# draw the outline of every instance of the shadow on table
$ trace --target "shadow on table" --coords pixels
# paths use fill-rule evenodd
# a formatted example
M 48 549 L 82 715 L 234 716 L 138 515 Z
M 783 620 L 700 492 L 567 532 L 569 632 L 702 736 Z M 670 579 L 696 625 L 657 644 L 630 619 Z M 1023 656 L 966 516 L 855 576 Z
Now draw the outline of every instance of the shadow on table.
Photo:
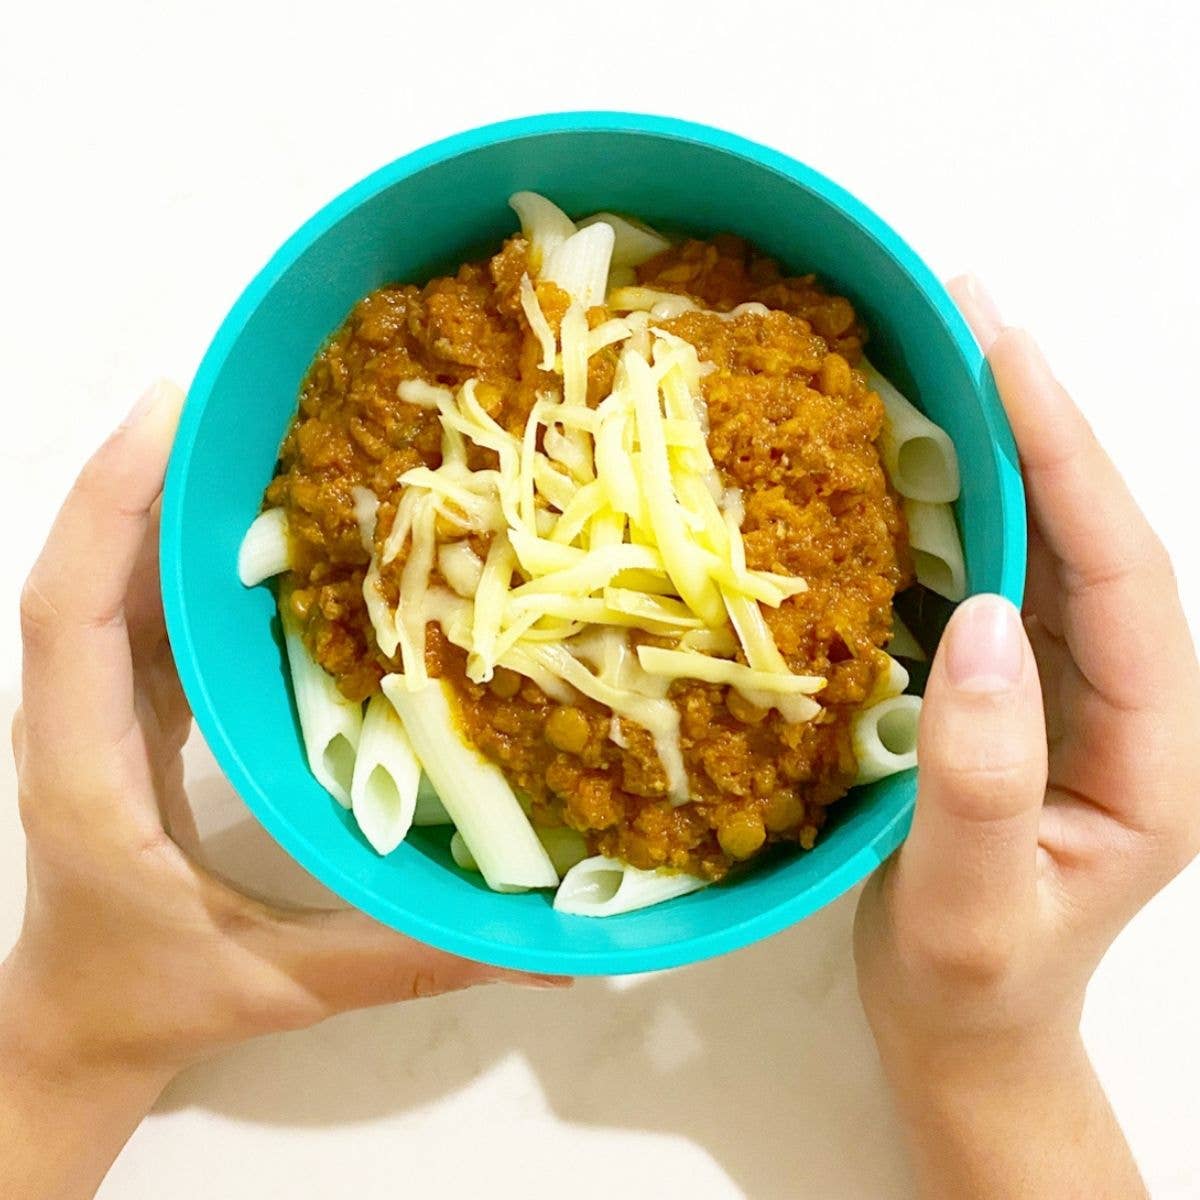
M 196 1105 L 246 1120 L 291 1126 L 347 1124 L 426 1105 L 458 1090 L 512 1054 L 529 1063 L 555 1116 L 572 1124 L 675 1135 L 699 1145 L 755 1200 L 802 1196 L 849 1198 L 903 1195 L 907 1173 L 897 1147 L 890 1107 L 855 990 L 850 944 L 855 898 L 852 894 L 784 934 L 715 961 L 626 981 L 581 980 L 566 994 L 497 986 L 402 1006 L 347 1014 L 312 1030 L 259 1040 L 178 1079 L 160 1103 L 166 1110 Z M 233 878 L 272 879 L 271 891 L 313 904 L 330 895 L 291 862 L 249 816 L 204 843 L 210 860 Z M 196 799 L 227 784 L 205 780 Z

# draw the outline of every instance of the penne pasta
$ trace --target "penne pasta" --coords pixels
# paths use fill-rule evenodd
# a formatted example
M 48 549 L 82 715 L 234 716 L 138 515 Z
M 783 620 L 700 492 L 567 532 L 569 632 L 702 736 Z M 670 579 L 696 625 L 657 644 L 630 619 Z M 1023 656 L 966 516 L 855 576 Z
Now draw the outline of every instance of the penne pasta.
M 967 594 L 966 568 L 953 511 L 948 504 L 936 504 L 906 499 L 904 505 L 915 572 L 919 581 L 929 589 L 953 601 L 961 601 Z
M 451 836 L 449 847 L 452 859 L 460 869 L 473 873 L 479 873 L 479 866 L 466 844 L 461 834 L 456 830 Z
M 513 792 L 499 768 L 466 742 L 458 731 L 447 694 L 448 685 L 435 680 L 412 692 L 403 677 L 396 675 L 385 676 L 380 685 L 402 721 L 417 756 L 456 827 L 479 864 L 482 875 L 494 891 L 509 891 L 555 886 L 559 877 Z
M 576 226 L 565 213 L 545 197 L 533 192 L 522 191 L 514 194 L 509 198 L 509 205 L 516 213 L 521 225 L 522 233 L 530 241 L 531 265 L 535 272 L 542 266 L 549 255 L 563 242 L 576 233 Z
M 586 841 L 578 832 L 565 827 L 550 828 L 535 828 L 537 835 L 559 874 L 564 875 L 573 867 L 588 856 Z M 462 870 L 474 873 L 479 873 L 479 866 L 461 834 L 455 830 L 450 840 L 449 847 L 453 861 Z
M 283 508 L 271 508 L 258 515 L 247 530 L 239 547 L 238 562 L 239 579 L 244 586 L 251 587 L 289 569 L 291 562 L 286 513 Z
M 637 280 L 636 271 L 630 267 L 614 267 L 610 269 L 607 285 L 608 293 L 616 289 L 636 286 Z
M 870 388 L 878 393 L 886 411 L 886 418 L 880 438 L 880 449 L 885 468 L 894 487 L 904 497 L 930 503 L 949 503 L 959 498 L 960 482 L 956 451 L 948 434 L 922 413 L 864 359 L 861 365 Z
M 421 768 L 403 726 L 385 695 L 375 694 L 368 703 L 358 744 L 350 790 L 351 806 L 356 821 L 365 838 L 380 855 L 388 855 L 404 840 L 413 822 L 421 773 Z
M 615 269 L 634 268 L 671 247 L 671 241 L 644 223 L 607 212 L 598 212 L 578 221 L 577 226 L 582 229 L 602 221 L 614 230 L 614 243 L 612 255 L 612 264 Z
M 586 309 L 604 303 L 605 292 L 614 243 L 614 234 L 611 226 L 600 222 L 574 233 L 547 253 L 538 278 L 555 283 Z
M 574 867 L 589 856 L 586 839 L 576 831 L 565 827 L 536 827 L 537 835 L 560 876 L 564 876 Z
M 887 656 L 887 668 L 877 679 L 871 692 L 863 706 L 868 707 L 878 702 L 904 693 L 909 683 L 909 673 L 898 660 L 888 652 Z
M 593 856 L 578 863 L 567 872 L 555 895 L 554 908 L 560 912 L 577 916 L 604 917 L 628 913 L 662 903 L 705 887 L 706 881 L 692 875 L 638 869 L 620 861 L 600 856 Z
M 917 662 L 927 661 L 927 655 L 910 630 L 897 613 L 893 611 L 892 635 L 888 645 L 888 653 L 896 657 L 908 659 Z
M 285 602 L 280 605 L 280 617 L 283 628 L 294 697 L 309 767 L 316 779 L 343 808 L 351 808 L 350 789 L 353 777 L 356 752 L 362 728 L 362 705 L 342 696 L 333 678 L 313 661 L 303 643 L 300 631 Z
M 922 698 L 912 695 L 898 695 L 872 705 L 855 714 L 851 728 L 852 745 L 858 765 L 855 785 L 866 784 L 917 766 L 917 733 Z

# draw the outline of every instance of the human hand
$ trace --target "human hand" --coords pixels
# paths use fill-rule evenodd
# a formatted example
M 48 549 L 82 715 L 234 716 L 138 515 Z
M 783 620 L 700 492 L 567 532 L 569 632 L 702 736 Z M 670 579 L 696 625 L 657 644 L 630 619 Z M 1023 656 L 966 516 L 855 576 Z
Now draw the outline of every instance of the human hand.
M 1110 942 L 1136 911 L 1190 861 L 1200 847 L 1200 674 L 1168 557 L 1082 415 L 1059 385 L 1029 334 L 1003 326 L 991 303 L 973 280 L 959 280 L 950 288 L 986 352 L 1018 444 L 1029 500 L 1029 563 L 1023 616 L 999 597 L 977 597 L 961 605 L 947 627 L 929 678 L 919 732 L 919 794 L 912 830 L 904 847 L 871 880 L 859 904 L 855 941 L 861 998 L 914 1140 L 918 1171 L 929 1194 L 966 1195 L 1132 1195 L 1137 1176 L 1130 1161 L 1093 1191 L 1079 1175 L 1069 1189 L 1054 1190 L 1052 1158 L 1073 1170 L 1069 1131 L 1056 1120 L 1042 1120 L 1046 1156 L 1031 1167 L 1039 1137 L 1028 1124 L 1059 1101 L 1094 1130 L 1112 1121 L 1079 1042 L 1078 1025 L 1086 984 Z M 990 1110 L 993 1123 L 983 1156 L 969 1154 L 947 1175 L 946 1146 Z M 1021 1191 L 1019 1175 L 1026 1168 L 1045 1190 Z
M 18 943 L 0 969 L 0 1062 L 26 1066 L 16 1077 L 34 1086 L 44 1105 L 0 1082 L 0 1116 L 29 1127 L 28 1153 L 40 1155 L 37 1112 L 54 1119 L 54 1138 L 62 1139 L 66 1091 L 128 1098 L 124 1137 L 168 1079 L 182 1067 L 250 1036 L 310 1025 L 336 1012 L 501 980 L 550 987 L 564 981 L 518 974 L 452 957 L 397 934 L 354 911 L 289 911 L 244 896 L 196 862 L 196 831 L 184 792 L 181 750 L 191 723 L 166 640 L 158 589 L 157 516 L 164 469 L 183 398 L 177 389 L 161 386 L 150 393 L 85 468 L 61 512 L 22 595 L 23 697 L 13 728 L 21 816 L 28 842 L 28 893 L 24 924 Z M 0 1194 L 91 1194 L 86 1190 L 48 1190 L 6 1177 L 12 1162 L 0 1167 Z M 97 1167 L 101 1176 L 124 1136 Z

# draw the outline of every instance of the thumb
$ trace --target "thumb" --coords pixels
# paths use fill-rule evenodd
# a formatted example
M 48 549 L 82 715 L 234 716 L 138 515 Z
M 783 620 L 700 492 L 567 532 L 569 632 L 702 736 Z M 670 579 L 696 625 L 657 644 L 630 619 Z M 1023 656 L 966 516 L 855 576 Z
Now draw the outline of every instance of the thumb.
M 347 909 L 294 914 L 283 919 L 287 926 L 285 970 L 331 1013 L 446 993 L 481 984 L 501 982 L 540 988 L 569 987 L 569 978 L 531 974 L 507 970 L 446 953 L 397 932 L 356 911 Z
M 911 833 L 900 854 L 895 883 L 914 910 L 945 924 L 938 937 L 965 935 L 967 946 L 1007 928 L 1016 928 L 1036 900 L 1038 825 L 1046 787 L 1047 751 L 1041 695 L 1036 665 L 1019 613 L 1005 598 L 982 594 L 963 602 L 947 625 L 930 674 L 921 715 L 918 742 L 919 778 L 917 805 Z

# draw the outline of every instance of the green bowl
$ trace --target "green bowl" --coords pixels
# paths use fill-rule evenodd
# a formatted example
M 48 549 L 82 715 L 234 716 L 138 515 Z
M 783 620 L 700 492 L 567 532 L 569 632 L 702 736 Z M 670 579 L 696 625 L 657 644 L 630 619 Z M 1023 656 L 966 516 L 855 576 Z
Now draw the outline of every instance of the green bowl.
M 916 790 L 914 771 L 857 790 L 838 805 L 813 852 L 773 852 L 743 877 L 647 910 L 602 920 L 555 913 L 550 894 L 497 895 L 451 863 L 445 830 L 415 830 L 394 854 L 382 859 L 364 842 L 351 818 L 314 782 L 306 765 L 269 589 L 243 589 L 235 572 L 239 543 L 259 504 L 309 361 L 358 299 L 387 282 L 424 280 L 494 248 L 516 226 L 506 198 L 521 188 L 544 192 L 572 214 L 610 208 L 701 235 L 727 230 L 743 235 L 794 271 L 814 271 L 853 302 L 869 327 L 874 363 L 952 435 L 961 461 L 962 495 L 956 506 L 972 592 L 998 592 L 1019 603 L 1026 564 L 1024 498 L 1013 439 L 978 347 L 941 283 L 895 233 L 849 194 L 798 161 L 730 134 L 678 120 L 632 114 L 584 112 L 531 117 L 468 131 L 400 158 L 331 201 L 286 242 L 245 291 L 219 329 L 192 384 L 168 470 L 162 516 L 161 567 L 165 611 L 178 669 L 200 729 L 235 789 L 278 842 L 327 887 L 382 922 L 448 951 L 502 966 L 565 974 L 608 974 L 662 969 L 734 950 L 799 921 L 866 877 L 899 845 L 909 826 Z

